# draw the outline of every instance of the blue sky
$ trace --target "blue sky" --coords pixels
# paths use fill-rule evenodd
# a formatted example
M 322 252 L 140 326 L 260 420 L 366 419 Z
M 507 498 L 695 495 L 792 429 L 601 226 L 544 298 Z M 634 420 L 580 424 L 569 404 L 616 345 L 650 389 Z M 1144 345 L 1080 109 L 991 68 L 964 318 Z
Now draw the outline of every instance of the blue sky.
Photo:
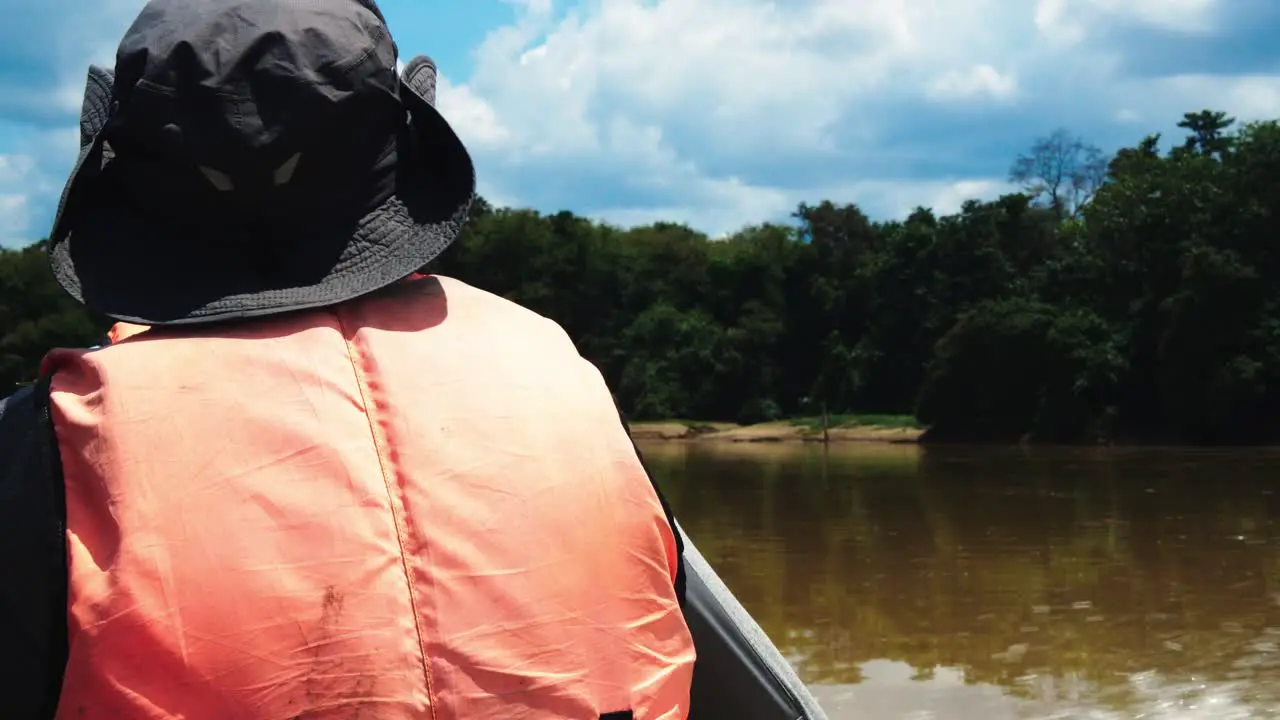
M 1005 189 L 1010 161 L 1038 137 L 1063 126 L 1110 151 L 1155 130 L 1171 133 L 1182 112 L 1211 107 L 1245 119 L 1280 118 L 1280 3 L 1275 0 L 517 0 L 380 0 L 404 56 L 426 52 L 437 59 L 443 74 L 438 103 L 475 154 L 482 193 L 497 203 L 576 212 L 622 225 L 662 220 L 682 221 L 714 234 L 786 216 L 802 201 L 856 202 L 875 218 L 901 217 L 917 204 L 951 212 L 969 197 L 992 197 Z M 17 246 L 44 236 L 75 150 L 76 115 L 87 63 L 110 64 L 117 40 L 141 6 L 140 0 L 0 0 L 0 181 L 0 244 Z

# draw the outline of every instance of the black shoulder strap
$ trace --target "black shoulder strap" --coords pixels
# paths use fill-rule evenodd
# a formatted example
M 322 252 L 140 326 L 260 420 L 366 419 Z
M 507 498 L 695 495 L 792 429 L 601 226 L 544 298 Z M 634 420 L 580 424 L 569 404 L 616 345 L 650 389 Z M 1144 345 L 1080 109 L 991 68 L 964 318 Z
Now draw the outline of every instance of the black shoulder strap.
M 68 652 L 67 627 L 67 550 L 65 534 L 65 490 L 57 444 L 50 415 L 50 380 L 46 378 L 0 401 L 0 555 L 4 576 L 0 580 L 0 695 L 5 720 L 46 720 L 55 716 Z
M 681 609 L 685 606 L 686 590 L 686 566 L 683 537 L 675 521 L 673 512 L 668 501 L 644 461 L 643 455 L 632 438 L 632 446 L 660 502 L 675 539 L 678 560 L 675 584 L 675 591 Z M 618 410 L 619 420 L 630 438 L 631 433 L 628 421 L 614 397 L 615 406 Z

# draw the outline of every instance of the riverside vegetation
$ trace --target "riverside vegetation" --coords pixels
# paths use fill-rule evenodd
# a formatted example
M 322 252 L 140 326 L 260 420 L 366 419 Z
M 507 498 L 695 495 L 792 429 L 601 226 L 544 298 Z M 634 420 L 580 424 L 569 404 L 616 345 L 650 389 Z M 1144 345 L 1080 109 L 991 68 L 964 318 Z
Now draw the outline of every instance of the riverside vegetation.
M 791 224 L 758 224 L 717 240 L 683 225 L 662 223 L 622 230 L 563 211 L 550 215 L 477 203 L 466 236 L 430 268 L 502 295 L 562 323 L 586 357 L 599 367 L 633 420 L 690 418 L 714 429 L 713 421 L 747 424 L 778 422 L 812 435 L 816 418 L 830 413 L 841 425 L 928 428 L 924 439 L 963 441 L 1020 439 L 1061 442 L 1142 441 L 1185 443 L 1264 443 L 1280 437 L 1280 138 L 1280 121 L 1238 124 L 1221 112 L 1200 111 L 1183 117 L 1184 138 L 1170 143 L 1154 135 L 1109 157 L 1064 130 L 1043 138 L 1013 163 L 1011 175 L 1025 190 L 987 202 L 971 201 L 949 216 L 920 207 L 903 220 L 875 223 L 854 205 L 828 201 L 798 206 Z M 59 290 L 46 267 L 43 242 L 0 255 L 0 396 L 32 378 L 49 346 L 87 346 L 99 340 L 108 322 L 88 314 Z

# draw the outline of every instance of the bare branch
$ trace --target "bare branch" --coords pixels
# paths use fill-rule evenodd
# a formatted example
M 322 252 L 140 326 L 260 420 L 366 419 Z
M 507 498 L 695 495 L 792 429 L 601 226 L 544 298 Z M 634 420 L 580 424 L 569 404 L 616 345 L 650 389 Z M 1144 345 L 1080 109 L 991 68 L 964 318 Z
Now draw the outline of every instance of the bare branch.
M 1063 129 L 1058 129 L 1048 136 L 1037 139 L 1028 154 L 1018 156 L 1010 169 L 1009 180 L 1018 184 L 1037 201 L 1051 208 L 1062 218 L 1078 216 L 1084 206 L 1089 202 L 1106 179 L 1108 163 L 1099 148 L 1087 143 Z

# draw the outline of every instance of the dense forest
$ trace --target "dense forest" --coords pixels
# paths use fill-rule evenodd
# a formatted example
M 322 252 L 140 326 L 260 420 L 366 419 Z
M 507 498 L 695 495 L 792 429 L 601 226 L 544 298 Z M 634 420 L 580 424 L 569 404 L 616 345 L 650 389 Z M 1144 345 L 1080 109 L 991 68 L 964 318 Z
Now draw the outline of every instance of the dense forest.
M 970 201 L 953 216 L 919 208 L 902 221 L 874 222 L 855 206 L 828 201 L 798 207 L 791 223 L 750 226 L 726 238 L 712 239 L 686 226 L 663 223 L 623 230 L 564 212 L 548 215 L 478 203 L 465 237 L 429 268 L 507 297 L 560 322 L 603 373 L 632 417 L 754 422 L 821 413 L 915 414 L 933 440 L 1138 441 L 1196 443 L 1268 443 L 1280 433 L 1280 290 L 1280 121 L 1238 124 L 1221 112 L 1188 113 L 1179 124 L 1187 136 L 1169 145 L 1154 135 L 1109 157 L 1062 129 L 1039 140 L 1012 164 L 1010 176 L 1025 189 L 989 202 Z M 107 327 L 64 295 L 50 276 L 41 242 L 27 248 L 0 252 L 0 388 L 30 381 L 47 347 L 93 345 Z

